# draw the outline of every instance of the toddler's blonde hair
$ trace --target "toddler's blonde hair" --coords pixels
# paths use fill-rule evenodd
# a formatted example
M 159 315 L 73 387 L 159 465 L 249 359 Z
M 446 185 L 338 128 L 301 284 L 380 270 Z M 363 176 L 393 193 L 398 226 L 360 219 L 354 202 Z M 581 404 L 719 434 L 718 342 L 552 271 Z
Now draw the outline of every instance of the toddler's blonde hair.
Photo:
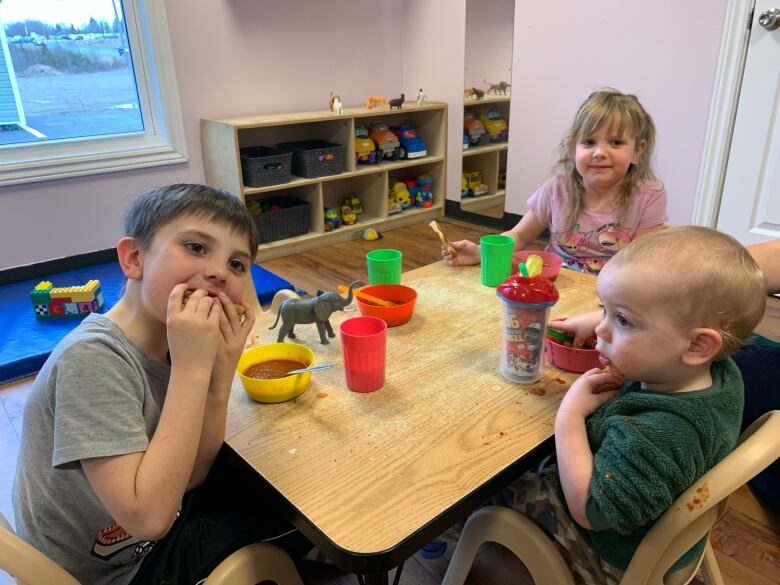
M 582 177 L 576 169 L 575 156 L 577 143 L 583 136 L 587 136 L 606 126 L 622 134 L 627 128 L 633 135 L 638 146 L 642 140 L 646 143 L 636 163 L 632 163 L 619 185 L 618 194 L 618 219 L 622 219 L 627 211 L 632 190 L 639 181 L 656 180 L 650 161 L 655 146 L 656 134 L 655 125 L 652 118 L 639 101 L 635 95 L 625 94 L 609 87 L 591 94 L 579 107 L 571 127 L 562 140 L 559 147 L 559 159 L 553 172 L 565 176 L 572 198 L 565 215 L 565 224 L 570 230 L 576 224 L 581 212 L 585 186 Z
M 767 294 L 765 276 L 748 251 L 733 237 L 713 229 L 699 226 L 682 226 L 665 228 L 638 238 L 621 250 L 609 261 L 609 265 L 618 266 L 638 262 L 655 267 L 657 279 L 663 279 L 664 298 L 658 300 L 670 308 L 683 326 L 711 328 L 719 332 L 724 343 L 716 359 L 726 358 L 739 348 L 741 344 L 763 317 Z

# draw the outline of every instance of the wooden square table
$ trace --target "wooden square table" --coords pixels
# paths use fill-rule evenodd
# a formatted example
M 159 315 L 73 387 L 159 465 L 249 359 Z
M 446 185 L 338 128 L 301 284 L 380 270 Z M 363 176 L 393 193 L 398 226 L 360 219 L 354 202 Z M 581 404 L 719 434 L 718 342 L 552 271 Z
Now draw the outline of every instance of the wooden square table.
M 365 394 L 350 391 L 345 384 L 338 327 L 343 320 L 360 314 L 356 311 L 334 313 L 330 320 L 337 335 L 329 345 L 320 345 L 315 325 L 296 326 L 297 341 L 314 349 L 316 364 L 335 363 L 331 370 L 313 373 L 311 387 L 297 399 L 282 404 L 260 404 L 249 399 L 236 376 L 229 406 L 226 442 L 229 446 L 281 495 L 293 524 L 334 562 L 346 570 L 365 575 L 368 583 L 387 583 L 387 570 L 401 563 L 552 450 L 553 421 L 563 394 L 577 375 L 548 366 L 540 382 L 524 385 L 505 380 L 499 371 L 502 336 L 502 302 L 495 289 L 480 285 L 480 266 L 452 268 L 440 262 L 402 274 L 402 282 L 419 292 L 414 315 L 407 324 L 388 329 L 386 383 L 379 391 Z M 561 296 L 551 313 L 551 319 L 598 308 L 594 277 L 563 269 L 556 282 Z M 259 315 L 252 339 L 256 343 L 275 342 L 278 329 L 268 330 L 276 315 L 266 313 Z

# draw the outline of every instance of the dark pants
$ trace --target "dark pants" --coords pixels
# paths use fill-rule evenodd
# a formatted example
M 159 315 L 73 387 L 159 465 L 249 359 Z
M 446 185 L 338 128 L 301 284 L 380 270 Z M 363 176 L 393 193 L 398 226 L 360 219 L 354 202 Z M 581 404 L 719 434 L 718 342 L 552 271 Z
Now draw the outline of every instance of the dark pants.
M 780 347 L 769 347 L 758 345 L 748 345 L 733 356 L 742 373 L 745 389 L 745 404 L 742 431 L 763 414 L 772 410 L 780 410 Z M 776 513 L 780 515 L 780 461 L 776 461 L 749 483 L 755 495 L 766 505 Z
M 255 473 L 228 448 L 224 445 L 205 483 L 184 496 L 181 513 L 169 532 L 144 558 L 140 569 L 132 581 L 132 585 L 193 585 L 208 576 L 217 565 L 234 551 L 248 544 L 269 539 L 293 531 L 286 536 L 271 541 L 287 551 L 294 557 L 301 556 L 311 548 L 311 544 L 285 520 L 279 506 L 273 506 L 280 499 Z

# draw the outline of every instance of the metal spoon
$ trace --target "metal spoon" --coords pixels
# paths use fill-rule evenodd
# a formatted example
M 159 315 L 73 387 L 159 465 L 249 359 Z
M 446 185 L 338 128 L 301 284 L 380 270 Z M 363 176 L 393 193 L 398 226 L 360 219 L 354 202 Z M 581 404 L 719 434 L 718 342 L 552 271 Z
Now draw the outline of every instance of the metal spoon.
M 334 366 L 331 364 L 322 364 L 320 365 L 312 366 L 305 368 L 293 370 L 286 373 L 283 377 L 285 377 L 296 374 L 326 370 L 331 368 Z

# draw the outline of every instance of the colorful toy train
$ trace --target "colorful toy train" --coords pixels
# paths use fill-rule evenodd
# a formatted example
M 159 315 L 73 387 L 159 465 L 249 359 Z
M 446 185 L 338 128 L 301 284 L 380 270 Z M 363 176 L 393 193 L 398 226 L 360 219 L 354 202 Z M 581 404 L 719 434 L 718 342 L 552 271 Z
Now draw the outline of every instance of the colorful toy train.
M 92 312 L 102 312 L 104 308 L 104 299 L 99 280 L 94 279 L 81 286 L 59 287 L 54 288 L 51 281 L 42 281 L 29 293 L 37 319 L 53 319 L 75 317 L 83 317 Z

